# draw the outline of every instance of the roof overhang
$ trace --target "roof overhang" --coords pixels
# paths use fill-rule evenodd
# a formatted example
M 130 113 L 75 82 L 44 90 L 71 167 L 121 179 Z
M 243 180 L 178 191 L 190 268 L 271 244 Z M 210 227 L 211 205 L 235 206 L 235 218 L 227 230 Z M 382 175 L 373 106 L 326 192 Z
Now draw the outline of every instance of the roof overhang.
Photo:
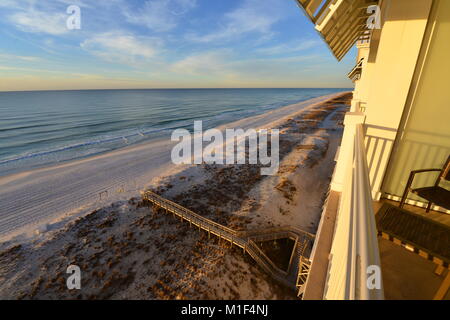
M 358 40 L 362 40 L 366 41 L 370 40 L 372 30 L 367 27 L 368 18 L 374 13 L 368 12 L 367 7 L 378 4 L 379 0 L 297 0 L 301 8 L 303 8 L 306 14 L 315 25 L 316 30 L 319 32 L 337 59 L 341 60 L 345 55 L 353 46 Z

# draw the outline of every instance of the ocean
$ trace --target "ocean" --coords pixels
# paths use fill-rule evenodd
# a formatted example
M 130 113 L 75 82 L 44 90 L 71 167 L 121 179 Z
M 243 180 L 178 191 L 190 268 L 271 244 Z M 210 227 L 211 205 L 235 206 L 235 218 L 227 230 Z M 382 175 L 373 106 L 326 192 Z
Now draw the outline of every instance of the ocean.
M 281 107 L 313 98 L 350 89 L 330 89 L 193 89 L 107 90 L 54 91 L 18 92 L 0 92 L 0 176 L 99 154 L 142 142 L 167 136 L 176 128 L 192 128 L 194 120 L 203 120 L 203 127 L 206 129 Z

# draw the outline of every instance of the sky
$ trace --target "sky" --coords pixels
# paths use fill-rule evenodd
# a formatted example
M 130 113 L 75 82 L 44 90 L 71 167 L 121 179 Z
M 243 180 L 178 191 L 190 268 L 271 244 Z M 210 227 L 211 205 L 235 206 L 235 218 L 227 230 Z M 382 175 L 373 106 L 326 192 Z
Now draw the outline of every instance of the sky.
M 348 88 L 353 86 L 346 76 L 355 63 L 355 48 L 340 63 L 335 59 L 322 39 L 294 0 L 52 0 L 0 0 L 0 91 L 37 90 L 158 88 L 227 88 L 329 87 Z M 66 11 L 70 5 L 78 6 L 80 10 L 80 29 L 67 28 L 67 21 L 74 13 Z

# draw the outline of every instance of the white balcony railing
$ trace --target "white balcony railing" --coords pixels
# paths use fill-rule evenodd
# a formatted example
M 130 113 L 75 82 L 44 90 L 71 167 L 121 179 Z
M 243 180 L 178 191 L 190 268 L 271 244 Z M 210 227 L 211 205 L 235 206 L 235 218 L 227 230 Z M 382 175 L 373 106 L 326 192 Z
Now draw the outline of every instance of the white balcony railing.
M 346 163 L 338 163 L 338 166 L 346 166 L 342 184 L 342 192 L 330 255 L 326 283 L 324 290 L 324 299 L 351 300 L 372 300 L 383 299 L 383 292 L 377 234 L 373 209 L 364 139 L 363 124 L 355 122 L 345 128 L 348 132 L 343 136 L 349 140 L 342 142 L 347 144 L 346 149 L 347 155 L 339 155 L 339 162 L 343 161 Z

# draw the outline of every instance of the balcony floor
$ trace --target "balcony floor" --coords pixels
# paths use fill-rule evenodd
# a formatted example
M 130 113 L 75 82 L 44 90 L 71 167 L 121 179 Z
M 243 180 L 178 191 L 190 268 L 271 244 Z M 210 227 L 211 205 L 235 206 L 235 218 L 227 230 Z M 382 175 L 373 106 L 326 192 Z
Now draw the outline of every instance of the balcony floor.
M 425 209 L 421 207 L 409 205 L 410 204 L 405 204 L 403 208 L 411 212 L 424 216 L 428 218 L 436 221 L 443 224 L 450 226 L 450 214 L 448 214 L 431 210 L 431 211 L 427 213 Z M 385 199 L 380 200 L 382 201 L 374 202 L 374 211 L 377 212 L 381 207 L 383 203 L 387 203 L 391 204 L 395 206 L 398 206 L 399 202 Z
M 444 270 L 441 275 L 435 274 L 436 264 L 388 240 L 383 239 L 379 236 L 379 244 L 385 293 L 385 298 L 389 300 L 401 300 L 405 299 L 420 300 L 432 300 L 445 278 L 449 270 Z M 408 210 L 444 224 L 450 225 L 450 215 L 432 211 L 426 214 L 425 209 L 409 205 L 405 205 L 404 209 Z M 374 209 L 376 213 L 385 201 L 394 205 L 399 205 L 396 201 L 383 200 L 374 204 Z M 450 300 L 450 290 L 443 299 Z

